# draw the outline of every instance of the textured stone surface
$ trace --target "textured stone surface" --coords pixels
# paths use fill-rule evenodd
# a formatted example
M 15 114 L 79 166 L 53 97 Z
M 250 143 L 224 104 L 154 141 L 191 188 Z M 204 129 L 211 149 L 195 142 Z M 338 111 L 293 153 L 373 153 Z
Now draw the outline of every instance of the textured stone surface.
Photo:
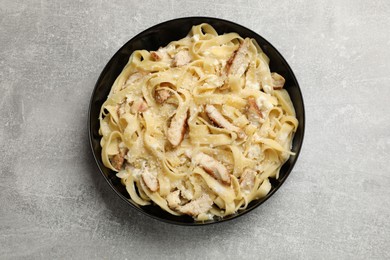
M 156 258 L 187 259 L 237 258 L 268 259 L 386 259 L 390 258 L 390 109 L 390 16 L 390 1 L 339 0 L 327 1 L 191 1 L 45 1 L 2 0 L 0 4 L 0 159 L 0 259 L 26 257 L 30 259 L 75 258 L 152 259 Z M 235 21 L 259 33 L 275 45 L 291 65 L 301 85 L 306 104 L 307 124 L 304 146 L 296 167 L 283 187 L 265 204 L 244 217 L 217 225 L 193 228 L 169 225 L 147 218 L 126 206 L 110 189 L 94 165 L 87 138 L 87 111 L 91 92 L 101 70 L 116 50 L 137 33 L 157 23 L 174 18 L 194 15 L 213 16 Z

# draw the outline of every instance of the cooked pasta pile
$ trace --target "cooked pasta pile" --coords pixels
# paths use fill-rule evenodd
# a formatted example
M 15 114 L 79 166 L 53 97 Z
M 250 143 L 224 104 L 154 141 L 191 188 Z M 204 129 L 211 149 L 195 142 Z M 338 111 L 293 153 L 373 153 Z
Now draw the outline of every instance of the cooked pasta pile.
M 282 165 L 292 154 L 291 149 L 292 139 L 298 125 L 293 105 L 287 92 L 283 88 L 285 80 L 280 74 L 270 72 L 268 59 L 254 39 L 242 38 L 236 33 L 219 34 L 209 24 L 201 24 L 193 27 L 187 36 L 155 51 L 138 50 L 133 52 L 127 64 L 114 83 L 107 99 L 101 107 L 100 122 L 102 157 L 104 165 L 114 171 L 126 187 L 132 201 L 141 206 L 154 203 L 173 215 L 189 215 L 199 221 L 230 215 L 246 208 L 251 201 L 265 197 L 271 189 L 269 178 L 277 178 Z

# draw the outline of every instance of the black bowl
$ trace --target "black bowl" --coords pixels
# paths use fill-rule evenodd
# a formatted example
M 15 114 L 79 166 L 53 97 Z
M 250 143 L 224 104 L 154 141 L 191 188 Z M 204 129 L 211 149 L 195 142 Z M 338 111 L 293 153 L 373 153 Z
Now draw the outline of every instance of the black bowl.
M 89 120 L 88 125 L 91 148 L 97 164 L 100 170 L 107 182 L 120 198 L 124 200 L 128 205 L 149 216 L 162 221 L 175 224 L 186 225 L 201 225 L 214 223 L 218 223 L 241 216 L 259 206 L 274 194 L 284 182 L 290 173 L 298 157 L 302 145 L 305 125 L 305 119 L 304 106 L 301 92 L 297 81 L 290 67 L 280 53 L 266 40 L 254 32 L 242 26 L 232 22 L 216 18 L 202 17 L 189 17 L 187 18 L 181 18 L 165 22 L 154 26 L 137 35 L 118 50 L 105 67 L 100 76 L 95 86 L 90 103 L 89 112 Z M 280 172 L 279 180 L 271 179 L 272 188 L 268 195 L 263 199 L 251 202 L 246 209 L 235 214 L 221 219 L 203 222 L 197 222 L 188 216 L 174 216 L 153 205 L 140 207 L 131 201 L 125 187 L 121 184 L 120 179 L 116 177 L 115 173 L 103 165 L 101 157 L 100 137 L 98 132 L 99 126 L 99 122 L 98 118 L 100 109 L 103 103 L 106 99 L 113 83 L 124 67 L 133 51 L 140 49 L 155 50 L 162 46 L 166 46 L 171 41 L 180 39 L 186 36 L 190 30 L 192 26 L 202 23 L 209 23 L 220 34 L 232 32 L 237 32 L 240 36 L 254 38 L 258 43 L 266 54 L 271 59 L 270 65 L 271 71 L 277 72 L 285 77 L 286 81 L 285 89 L 288 91 L 294 105 L 299 123 L 299 125 L 293 141 L 292 150 L 296 155 L 291 157 L 283 166 Z

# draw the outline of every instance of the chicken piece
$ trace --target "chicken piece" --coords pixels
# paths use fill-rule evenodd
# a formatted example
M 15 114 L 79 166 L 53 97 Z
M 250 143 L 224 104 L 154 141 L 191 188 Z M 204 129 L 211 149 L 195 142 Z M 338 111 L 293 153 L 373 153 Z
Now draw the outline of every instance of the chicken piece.
M 171 58 L 169 52 L 173 50 L 174 48 L 175 47 L 171 45 L 167 47 L 161 47 L 156 51 L 151 51 L 150 53 L 153 60 L 157 61 L 170 62 L 171 60 Z
M 150 52 L 150 53 L 153 60 L 158 61 L 159 61 L 163 58 L 157 53 L 159 52 L 153 51 Z
M 153 192 L 157 191 L 159 187 L 159 185 L 157 177 L 157 172 L 153 171 L 151 171 L 147 168 L 145 167 L 142 172 L 141 175 L 142 179 L 147 187 Z
M 217 125 L 222 128 L 224 128 L 231 131 L 236 132 L 240 138 L 244 138 L 245 136 L 244 132 L 238 127 L 229 122 L 213 105 L 206 105 L 205 111 L 210 119 L 212 121 Z
M 113 167 L 119 171 L 122 167 L 124 162 L 124 154 L 119 153 L 115 155 L 110 159 L 112 160 L 110 160 Z
M 256 171 L 250 169 L 246 169 L 242 174 L 240 180 L 240 185 L 241 189 L 248 192 L 253 189 L 255 183 Z
M 174 147 L 178 146 L 181 142 L 183 140 L 186 129 L 186 122 L 188 115 L 188 109 L 183 112 L 177 112 L 171 121 L 170 125 L 167 132 L 167 136 L 168 140 Z
M 193 199 L 193 191 L 189 189 L 188 189 L 182 184 L 178 184 L 180 185 L 177 185 L 178 190 L 180 190 L 180 194 L 184 199 L 191 200 Z
M 252 122 L 258 123 L 262 118 L 263 120 L 263 115 L 260 109 L 257 104 L 255 99 L 253 97 L 249 97 L 248 100 L 248 105 L 247 109 L 248 113 L 248 119 Z
M 210 210 L 213 204 L 213 202 L 209 195 L 204 193 L 202 196 L 188 203 L 183 206 L 179 207 L 179 211 L 185 214 L 187 214 L 195 217 L 199 215 L 200 214 L 205 213 Z
M 135 113 L 139 112 L 143 112 L 147 110 L 148 108 L 148 106 L 146 102 L 141 98 L 133 102 L 132 106 L 131 107 L 131 112 L 135 114 Z
M 169 193 L 166 199 L 170 208 L 175 209 L 179 207 L 181 202 L 180 197 L 180 190 L 176 190 L 176 191 Z
M 124 144 L 125 143 L 120 143 L 119 146 L 119 153 L 113 156 L 110 160 L 111 163 L 113 167 L 119 171 L 122 167 L 125 160 L 125 155 L 127 152 L 128 151 Z
M 210 156 L 206 154 L 202 153 L 198 153 L 192 158 L 195 163 L 200 165 L 204 170 L 214 178 L 221 182 L 225 184 L 230 185 L 231 181 L 230 175 L 227 169 L 222 163 Z
M 157 102 L 157 103 L 161 104 L 165 102 L 171 95 L 171 92 L 169 90 L 165 89 L 157 89 L 155 93 L 155 98 Z
M 284 87 L 285 81 L 284 77 L 277 73 L 271 73 L 273 84 L 273 89 L 275 90 L 282 89 Z
M 252 112 L 256 113 L 258 117 L 263 118 L 262 112 L 261 111 L 256 102 L 255 98 L 251 97 L 249 97 L 248 100 L 248 109 L 251 113 Z
M 238 49 L 236 50 L 228 61 L 226 66 L 228 75 L 236 75 L 240 77 L 245 73 L 249 65 L 250 61 L 250 59 L 248 55 L 250 40 L 249 38 L 246 38 L 240 45 Z
M 191 57 L 189 53 L 189 51 L 185 50 L 180 50 L 174 57 L 173 62 L 173 66 L 179 67 L 187 64 L 190 63 L 191 59 Z

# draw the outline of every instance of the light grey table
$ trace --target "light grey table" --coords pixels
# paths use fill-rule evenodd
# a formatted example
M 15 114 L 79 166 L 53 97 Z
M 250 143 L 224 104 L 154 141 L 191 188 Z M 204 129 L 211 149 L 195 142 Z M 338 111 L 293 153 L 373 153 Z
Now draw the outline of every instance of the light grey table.
M 390 259 L 390 61 L 390 1 L 339 0 L 327 1 L 187 1 L 26 1 L 2 0 L 0 4 L 0 157 L 0 258 L 50 259 L 54 258 L 175 259 Z M 195 228 L 170 225 L 153 220 L 129 208 L 109 188 L 95 166 L 90 151 L 87 134 L 87 113 L 90 96 L 100 72 L 116 50 L 136 34 L 153 25 L 173 18 L 194 15 L 220 17 L 239 23 L 255 31 L 273 43 L 291 65 L 300 83 L 305 100 L 307 117 L 305 143 L 297 164 L 284 186 L 269 200 L 259 208 L 241 218 L 221 224 Z

